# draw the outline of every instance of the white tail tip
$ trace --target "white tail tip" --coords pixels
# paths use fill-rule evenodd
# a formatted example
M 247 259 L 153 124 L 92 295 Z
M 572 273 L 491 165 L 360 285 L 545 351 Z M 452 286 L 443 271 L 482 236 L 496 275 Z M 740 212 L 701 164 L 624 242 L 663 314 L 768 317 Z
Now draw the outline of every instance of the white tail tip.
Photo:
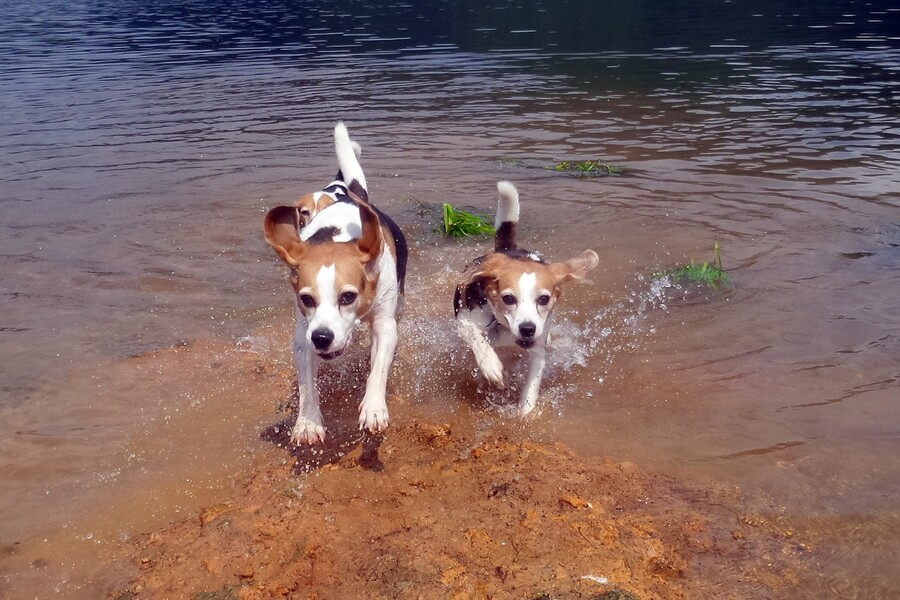
M 519 218 L 519 198 L 517 189 L 510 181 L 500 181 L 497 185 L 499 195 L 498 208 L 495 221 L 495 227 L 499 228 L 503 222 L 517 222 Z
M 355 142 L 350 139 L 348 130 L 343 122 L 338 122 L 335 127 L 334 132 L 335 145 L 338 163 L 338 165 L 343 175 L 345 182 L 349 184 L 355 179 L 364 189 L 367 189 L 367 183 L 362 168 L 359 163 L 358 159 L 361 153 L 361 147 Z

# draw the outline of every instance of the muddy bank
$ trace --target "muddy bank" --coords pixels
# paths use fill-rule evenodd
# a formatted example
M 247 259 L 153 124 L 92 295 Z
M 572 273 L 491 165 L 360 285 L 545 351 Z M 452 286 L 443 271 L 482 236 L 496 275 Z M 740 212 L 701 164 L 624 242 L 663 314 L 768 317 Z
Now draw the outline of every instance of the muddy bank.
M 788 530 L 765 518 L 742 513 L 729 493 L 689 488 L 670 479 L 644 473 L 632 465 L 610 462 L 588 463 L 563 448 L 519 442 L 500 435 L 476 443 L 446 426 L 410 420 L 393 426 L 379 447 L 377 461 L 358 448 L 308 473 L 292 460 L 257 471 L 227 502 L 208 507 L 196 516 L 138 538 L 128 549 L 132 579 L 111 593 L 118 599 L 171 598 L 640 598 L 784 598 L 800 578 L 810 550 Z

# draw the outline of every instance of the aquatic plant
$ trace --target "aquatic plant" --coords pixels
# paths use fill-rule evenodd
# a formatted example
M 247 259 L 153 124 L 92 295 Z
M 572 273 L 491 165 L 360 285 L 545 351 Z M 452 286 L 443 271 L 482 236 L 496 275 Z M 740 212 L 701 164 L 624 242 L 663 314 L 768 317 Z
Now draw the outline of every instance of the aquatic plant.
M 622 175 L 626 168 L 599 161 L 587 160 L 579 162 L 561 161 L 557 162 L 551 167 L 553 171 L 562 172 L 568 172 L 583 176 L 614 175 Z
M 492 224 L 492 220 L 489 216 L 467 212 L 460 209 L 455 208 L 448 203 L 443 203 L 443 234 L 449 237 L 468 237 L 482 235 L 494 235 L 496 230 Z
M 665 270 L 659 274 L 656 278 L 668 277 L 670 282 L 675 284 L 687 281 L 692 283 L 703 284 L 715 289 L 722 285 L 728 285 L 731 279 L 722 266 L 719 243 L 715 240 L 714 247 L 714 256 L 712 262 L 696 263 L 692 257 L 690 264 Z

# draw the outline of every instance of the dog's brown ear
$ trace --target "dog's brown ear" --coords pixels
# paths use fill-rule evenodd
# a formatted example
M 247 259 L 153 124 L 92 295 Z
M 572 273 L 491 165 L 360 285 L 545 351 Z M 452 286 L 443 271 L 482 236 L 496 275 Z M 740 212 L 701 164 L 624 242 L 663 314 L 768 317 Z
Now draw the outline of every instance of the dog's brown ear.
M 599 258 L 596 252 L 592 250 L 585 250 L 581 255 L 559 263 L 550 264 L 550 269 L 556 279 L 557 284 L 576 279 L 583 279 L 589 271 L 595 268 L 599 263 Z
M 457 286 L 454 296 L 454 316 L 458 316 L 460 310 L 464 308 L 471 311 L 477 307 L 482 306 L 488 301 L 488 287 L 496 278 L 477 273 L 465 283 Z
M 298 208 L 289 206 L 279 206 L 272 209 L 267 213 L 264 224 L 265 238 L 283 261 L 292 267 L 296 267 L 305 251 L 307 246 L 299 237 L 300 220 Z
M 499 276 L 498 271 L 499 266 L 506 258 L 499 254 L 490 254 L 478 265 L 465 283 L 458 285 L 454 297 L 454 314 L 457 315 L 462 308 L 472 310 L 479 306 L 483 306 L 488 300 L 490 285 L 495 282 Z
M 384 243 L 380 220 L 372 208 L 368 204 L 360 203 L 358 205 L 360 213 L 362 236 L 357 242 L 357 247 L 362 255 L 362 261 L 367 264 L 377 259 L 383 251 Z
M 469 279 L 469 285 L 479 282 L 481 287 L 485 290 L 489 283 L 497 279 L 499 275 L 500 266 L 507 258 L 501 254 L 493 253 L 486 256 L 485 258 L 472 274 Z

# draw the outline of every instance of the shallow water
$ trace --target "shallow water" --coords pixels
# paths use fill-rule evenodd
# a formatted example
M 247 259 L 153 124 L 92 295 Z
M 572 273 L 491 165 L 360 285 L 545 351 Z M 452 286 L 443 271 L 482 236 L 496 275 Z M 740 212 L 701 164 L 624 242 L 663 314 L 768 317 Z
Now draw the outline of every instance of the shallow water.
M 822 581 L 810 582 L 810 597 L 887 597 L 900 592 L 896 568 L 900 488 L 898 380 L 900 373 L 900 109 L 900 12 L 888 3 L 808 3 L 788 11 L 773 3 L 708 2 L 698 11 L 667 11 L 635 5 L 599 11 L 585 3 L 514 3 L 376 7 L 360 2 L 317 3 L 257 2 L 221 10 L 170 3 L 0 2 L 0 165 L 0 354 L 3 364 L 0 382 L 0 566 L 7 595 L 28 597 L 39 584 L 63 597 L 85 596 L 78 557 L 212 501 L 258 461 L 290 459 L 258 437 L 289 393 L 291 306 L 283 271 L 260 234 L 264 211 L 327 183 L 335 170 L 330 128 L 342 118 L 361 144 L 372 197 L 405 227 L 412 244 L 407 308 L 391 390 L 398 397 L 395 418 L 419 413 L 487 433 L 509 421 L 497 398 L 467 377 L 474 365 L 452 334 L 450 301 L 457 271 L 486 244 L 441 241 L 423 208 L 445 201 L 492 210 L 496 179 L 516 181 L 522 197 L 521 243 L 558 260 L 592 247 L 602 259 L 589 284 L 570 284 L 558 310 L 540 415 L 517 428 L 519 434 L 567 444 L 585 456 L 610 456 L 689 479 L 742 487 L 767 511 L 784 516 L 818 542 Z M 652 276 L 661 266 L 711 259 L 715 240 L 734 284 L 720 292 L 666 286 Z M 626 168 L 625 175 L 582 179 L 549 171 L 554 160 L 601 159 Z

